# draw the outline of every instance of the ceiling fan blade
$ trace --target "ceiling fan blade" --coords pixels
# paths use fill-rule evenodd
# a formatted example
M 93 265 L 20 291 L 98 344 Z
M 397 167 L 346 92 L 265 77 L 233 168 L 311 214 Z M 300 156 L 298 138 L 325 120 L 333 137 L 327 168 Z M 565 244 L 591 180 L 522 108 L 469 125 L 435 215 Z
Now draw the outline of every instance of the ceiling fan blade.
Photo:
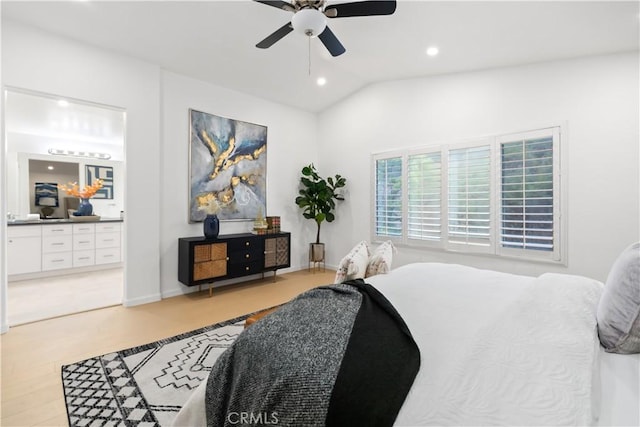
M 284 1 L 278 0 L 253 0 L 256 2 L 288 11 L 292 12 L 296 11 L 292 4 L 289 3 Z
M 328 6 L 325 11 L 325 15 L 330 18 L 336 18 L 360 16 L 389 15 L 393 14 L 396 9 L 396 0 L 390 1 L 372 0 L 370 1 L 364 1 L 339 4 Z
M 260 42 L 255 46 L 262 49 L 268 48 L 288 34 L 289 34 L 293 29 L 290 23 L 287 23 Z
M 344 53 L 346 50 L 328 26 L 325 29 L 318 37 L 322 42 L 331 54 L 332 56 L 336 57 Z

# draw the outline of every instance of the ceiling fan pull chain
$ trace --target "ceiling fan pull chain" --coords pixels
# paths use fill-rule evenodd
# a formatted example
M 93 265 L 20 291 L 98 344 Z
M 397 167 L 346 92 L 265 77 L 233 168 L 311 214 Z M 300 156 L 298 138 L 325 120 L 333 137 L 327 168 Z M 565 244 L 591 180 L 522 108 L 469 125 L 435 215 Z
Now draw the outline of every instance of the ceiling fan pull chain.
M 311 41 L 311 37 L 308 37 L 308 75 L 311 76 L 311 54 L 310 49 Z

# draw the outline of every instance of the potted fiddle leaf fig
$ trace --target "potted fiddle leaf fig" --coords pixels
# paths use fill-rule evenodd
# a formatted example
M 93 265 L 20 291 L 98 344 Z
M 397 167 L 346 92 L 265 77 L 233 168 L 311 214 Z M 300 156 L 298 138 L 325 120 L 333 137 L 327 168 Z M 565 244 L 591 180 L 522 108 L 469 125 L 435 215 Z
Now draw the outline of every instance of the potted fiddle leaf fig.
M 343 201 L 344 197 L 337 190 L 346 186 L 346 179 L 338 174 L 333 177 L 322 178 L 318 173 L 314 165 L 311 164 L 302 168 L 302 175 L 300 179 L 301 188 L 295 202 L 302 210 L 304 218 L 311 219 L 316 222 L 317 228 L 315 243 L 310 243 L 310 253 L 309 258 L 310 262 L 317 262 L 324 261 L 324 244 L 320 242 L 320 237 L 321 225 L 324 221 L 333 222 L 335 219 L 334 211 L 336 207 L 336 201 Z

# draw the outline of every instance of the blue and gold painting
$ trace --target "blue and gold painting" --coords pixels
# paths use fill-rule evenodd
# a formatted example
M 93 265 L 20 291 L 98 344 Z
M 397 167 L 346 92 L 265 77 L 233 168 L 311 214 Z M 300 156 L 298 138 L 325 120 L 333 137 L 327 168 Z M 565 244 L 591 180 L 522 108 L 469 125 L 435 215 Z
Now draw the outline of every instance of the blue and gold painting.
M 247 220 L 266 215 L 266 171 L 267 127 L 259 125 L 222 117 L 190 109 L 190 185 L 189 222 L 202 222 L 207 214 L 214 213 L 222 220 Z

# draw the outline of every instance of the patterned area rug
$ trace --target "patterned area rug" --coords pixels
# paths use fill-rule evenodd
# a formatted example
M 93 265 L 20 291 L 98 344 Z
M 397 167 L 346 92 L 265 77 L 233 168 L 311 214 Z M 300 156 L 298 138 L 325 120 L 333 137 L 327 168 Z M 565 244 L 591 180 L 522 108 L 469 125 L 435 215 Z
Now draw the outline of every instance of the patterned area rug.
M 219 355 L 233 342 L 243 329 L 245 320 L 249 315 L 240 317 L 152 343 L 92 358 L 62 367 L 62 381 L 70 426 L 169 426 L 194 389 L 204 380 Z

